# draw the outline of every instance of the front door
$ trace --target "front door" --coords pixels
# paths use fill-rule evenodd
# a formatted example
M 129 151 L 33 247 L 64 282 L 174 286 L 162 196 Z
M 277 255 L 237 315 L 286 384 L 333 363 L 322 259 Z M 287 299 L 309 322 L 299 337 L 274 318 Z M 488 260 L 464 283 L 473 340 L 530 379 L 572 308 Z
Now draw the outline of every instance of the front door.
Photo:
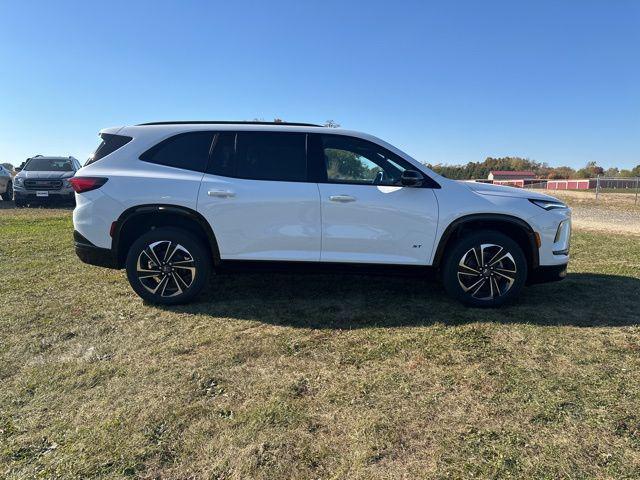
M 313 143 L 323 152 L 319 155 L 325 177 L 319 185 L 322 216 L 322 244 L 321 261 L 326 262 L 346 262 L 421 265 L 427 264 L 435 239 L 438 216 L 437 202 L 432 187 L 401 187 L 400 176 L 405 169 L 416 169 L 410 163 L 379 145 L 354 137 L 327 134 L 318 136 Z

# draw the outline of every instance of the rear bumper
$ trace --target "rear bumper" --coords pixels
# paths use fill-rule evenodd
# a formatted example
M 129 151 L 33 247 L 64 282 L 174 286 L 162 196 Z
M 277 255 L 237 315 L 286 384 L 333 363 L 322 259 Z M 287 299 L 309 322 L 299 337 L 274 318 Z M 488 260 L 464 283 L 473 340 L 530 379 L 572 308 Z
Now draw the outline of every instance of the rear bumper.
M 119 268 L 115 257 L 111 249 L 107 249 L 98 247 L 93 244 L 78 232 L 74 230 L 74 244 L 76 254 L 82 262 L 92 265 L 115 269 Z
M 563 264 L 548 266 L 541 266 L 531 271 L 527 283 L 530 284 L 535 284 L 552 282 L 562 280 L 566 277 L 568 263 Z

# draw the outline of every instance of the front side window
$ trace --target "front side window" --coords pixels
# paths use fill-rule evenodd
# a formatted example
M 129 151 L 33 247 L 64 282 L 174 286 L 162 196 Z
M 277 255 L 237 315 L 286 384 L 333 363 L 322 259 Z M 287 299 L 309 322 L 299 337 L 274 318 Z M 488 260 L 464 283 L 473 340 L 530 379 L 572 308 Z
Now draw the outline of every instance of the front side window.
M 307 180 L 306 145 L 306 135 L 302 133 L 248 132 L 239 132 L 237 136 L 236 155 L 236 171 L 235 176 L 246 179 L 284 181 L 298 182 Z
M 328 183 L 368 184 L 373 185 L 385 185 L 392 186 L 401 185 L 401 175 L 408 168 L 403 166 L 404 162 L 395 155 L 379 146 L 367 141 L 351 137 L 335 135 L 322 135 L 322 146 Z
M 165 140 L 141 155 L 140 159 L 147 162 L 177 168 L 201 172 L 205 171 L 208 163 L 209 155 L 214 133 L 210 132 L 189 132 L 176 135 Z
M 44 171 L 67 172 L 74 171 L 73 165 L 71 159 L 55 159 L 35 157 L 28 161 L 24 168 L 25 171 Z

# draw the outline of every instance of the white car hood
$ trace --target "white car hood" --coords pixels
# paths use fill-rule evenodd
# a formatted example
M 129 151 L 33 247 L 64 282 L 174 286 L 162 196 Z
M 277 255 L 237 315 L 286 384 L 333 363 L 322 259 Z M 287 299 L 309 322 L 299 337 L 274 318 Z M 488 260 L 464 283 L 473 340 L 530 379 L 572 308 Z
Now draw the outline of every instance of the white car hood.
M 488 195 L 509 197 L 546 200 L 557 200 L 553 197 L 539 192 L 535 190 L 526 189 L 493 184 L 469 181 L 460 181 L 471 190 L 479 194 Z

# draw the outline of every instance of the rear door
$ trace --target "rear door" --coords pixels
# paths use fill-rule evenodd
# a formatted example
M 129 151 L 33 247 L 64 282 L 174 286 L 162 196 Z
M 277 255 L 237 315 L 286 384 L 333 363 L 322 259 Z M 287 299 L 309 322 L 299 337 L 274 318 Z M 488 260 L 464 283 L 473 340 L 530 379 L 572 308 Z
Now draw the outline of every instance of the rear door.
M 379 145 L 359 138 L 340 135 L 323 134 L 314 136 L 310 141 L 320 182 L 319 186 L 322 216 L 322 247 L 321 260 L 325 262 L 343 262 L 423 265 L 427 264 L 435 239 L 438 217 L 438 206 L 433 190 L 428 182 L 419 187 L 403 187 L 399 181 L 403 170 L 416 169 L 410 163 Z
M 320 205 L 317 185 L 308 181 L 307 162 L 307 137 L 305 133 L 241 131 L 237 132 L 220 132 L 215 140 L 208 170 L 203 177 L 198 200 L 198 210 L 209 222 L 215 234 L 222 260 L 239 260 L 319 261 L 321 236 Z

